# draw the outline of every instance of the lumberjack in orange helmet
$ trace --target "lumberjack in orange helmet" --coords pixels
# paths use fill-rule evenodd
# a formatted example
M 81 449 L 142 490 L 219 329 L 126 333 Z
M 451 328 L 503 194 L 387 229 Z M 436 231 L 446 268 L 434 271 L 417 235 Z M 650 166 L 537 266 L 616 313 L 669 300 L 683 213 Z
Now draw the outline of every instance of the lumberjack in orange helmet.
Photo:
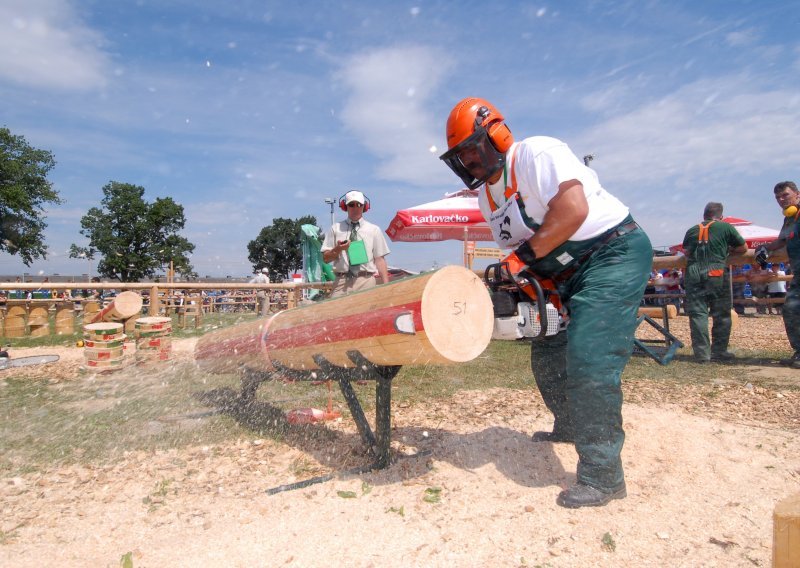
M 512 134 L 505 124 L 503 115 L 490 103 L 483 99 L 470 97 L 464 99 L 455 105 L 448 118 L 446 131 L 448 150 L 440 157 L 462 180 L 469 189 L 475 189 L 505 167 L 505 154 L 514 142 Z
M 447 151 L 440 157 L 469 188 L 478 189 L 478 205 L 497 245 L 513 253 L 525 267 L 528 282 L 549 280 L 555 287 L 569 317 L 568 325 L 556 334 L 531 343 L 531 370 L 546 406 L 553 414 L 553 431 L 538 431 L 532 436 L 535 442 L 574 443 L 579 458 L 575 484 L 558 494 L 557 504 L 570 508 L 601 506 L 627 495 L 621 454 L 623 444 L 621 375 L 633 349 L 637 312 L 652 264 L 652 245 L 625 205 L 602 186 L 596 172 L 578 158 L 562 140 L 540 135 L 514 140 L 501 113 L 485 99 L 466 98 L 455 105 L 447 121 Z

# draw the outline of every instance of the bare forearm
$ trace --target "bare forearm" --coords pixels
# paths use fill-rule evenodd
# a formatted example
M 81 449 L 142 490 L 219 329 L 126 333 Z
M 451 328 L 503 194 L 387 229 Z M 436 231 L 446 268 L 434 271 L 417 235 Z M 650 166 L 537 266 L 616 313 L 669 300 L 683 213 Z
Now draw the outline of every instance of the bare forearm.
M 387 264 L 384 257 L 380 257 L 375 259 L 375 264 L 382 282 L 384 284 L 389 282 L 388 269 Z
M 786 243 L 785 239 L 776 239 L 771 242 L 764 245 L 768 251 L 774 251 L 785 247 Z
M 569 239 L 580 227 L 588 215 L 588 204 L 585 197 L 582 184 L 574 181 L 562 183 L 557 195 L 548 204 L 549 210 L 545 215 L 539 229 L 529 241 L 531 248 L 535 251 L 537 258 L 541 258 Z
M 338 259 L 342 253 L 349 245 L 349 241 L 343 241 L 338 244 L 332 249 L 323 252 L 323 258 L 324 262 L 329 263 L 334 261 Z

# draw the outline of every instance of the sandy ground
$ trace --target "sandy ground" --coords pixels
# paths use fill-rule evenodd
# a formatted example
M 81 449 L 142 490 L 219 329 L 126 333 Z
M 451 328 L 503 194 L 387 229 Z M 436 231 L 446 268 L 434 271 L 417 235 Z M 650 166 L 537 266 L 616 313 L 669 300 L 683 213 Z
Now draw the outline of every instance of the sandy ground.
M 401 457 L 386 470 L 337 478 L 302 489 L 268 495 L 266 489 L 334 470 L 340 472 L 364 462 L 358 436 L 350 420 L 330 425 L 331 434 L 313 443 L 292 432 L 281 442 L 253 438 L 219 446 L 186 448 L 154 453 L 135 452 L 107 466 L 71 466 L 0 480 L 0 566 L 117 566 L 128 551 L 134 566 L 375 566 L 766 566 L 770 564 L 773 508 L 777 500 L 800 491 L 800 400 L 797 389 L 800 372 L 772 367 L 746 369 L 752 373 L 773 373 L 792 388 L 759 388 L 739 380 L 743 367 L 730 365 L 731 381 L 711 400 L 693 396 L 700 391 L 628 392 L 624 413 L 627 438 L 623 454 L 629 497 L 597 509 L 565 510 L 554 504 L 558 492 L 575 480 L 576 455 L 571 445 L 533 444 L 530 432 L 550 427 L 550 416 L 535 393 L 501 389 L 460 393 L 450 400 L 393 408 L 393 450 Z M 755 335 L 767 346 L 782 348 L 779 318 L 741 321 L 732 343 L 753 348 Z M 59 364 L 66 375 L 81 362 L 65 354 Z M 192 341 L 174 343 L 179 357 L 190 358 Z M 672 327 L 677 336 L 687 332 L 681 318 Z

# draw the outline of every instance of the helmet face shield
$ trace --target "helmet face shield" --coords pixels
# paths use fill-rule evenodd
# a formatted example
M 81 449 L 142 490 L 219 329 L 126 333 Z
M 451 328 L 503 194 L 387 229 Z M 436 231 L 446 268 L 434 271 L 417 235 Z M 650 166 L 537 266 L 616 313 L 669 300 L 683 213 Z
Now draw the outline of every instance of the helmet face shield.
M 482 125 L 476 124 L 474 133 L 439 157 L 463 181 L 467 188 L 474 189 L 484 183 L 494 174 L 505 165 L 505 154 L 497 151 L 489 139 L 488 133 Z

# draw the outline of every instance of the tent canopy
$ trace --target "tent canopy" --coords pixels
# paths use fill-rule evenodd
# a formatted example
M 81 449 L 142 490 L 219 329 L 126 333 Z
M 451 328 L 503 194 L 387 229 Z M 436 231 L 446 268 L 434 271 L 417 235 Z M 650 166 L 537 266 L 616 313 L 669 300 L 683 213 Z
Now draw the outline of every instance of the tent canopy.
M 471 241 L 493 241 L 492 234 L 479 209 L 476 190 L 464 189 L 453 193 L 446 194 L 443 199 L 411 207 L 398 211 L 385 232 L 392 241 L 409 242 L 431 242 L 448 240 Z
M 778 237 L 780 231 L 773 229 L 756 225 L 751 222 L 740 218 L 728 216 L 721 219 L 724 221 L 733 225 L 745 240 L 748 248 L 753 249 L 773 241 Z M 670 251 L 674 254 L 678 252 L 684 252 L 682 243 L 670 247 Z

